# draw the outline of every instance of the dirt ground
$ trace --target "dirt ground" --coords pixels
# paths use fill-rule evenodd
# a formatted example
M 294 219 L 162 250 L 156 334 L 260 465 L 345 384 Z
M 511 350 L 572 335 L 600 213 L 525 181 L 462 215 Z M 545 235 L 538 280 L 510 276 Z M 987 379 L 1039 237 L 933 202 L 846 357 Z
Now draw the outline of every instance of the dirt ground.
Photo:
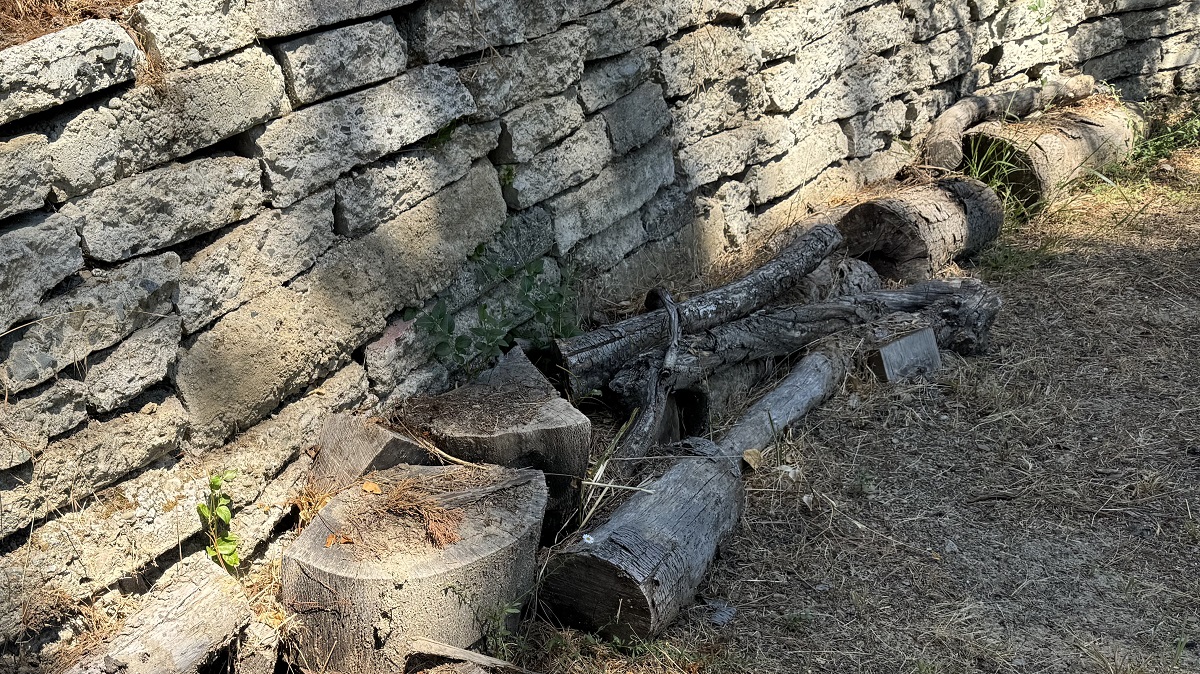
M 717 627 L 713 607 L 700 603 L 660 640 L 620 648 L 576 632 L 558 632 L 537 624 L 521 645 L 520 660 L 545 672 L 829 672 L 839 673 L 1078 672 L 1121 674 L 1200 671 L 1200 285 L 1200 153 L 1191 150 L 1115 187 L 1098 181 L 1036 223 L 1009 232 L 975 264 L 960 271 L 996 284 L 1006 301 L 986 354 L 968 359 L 950 357 L 932 382 L 897 386 L 854 380 L 782 441 L 770 465 L 749 477 L 746 518 L 702 589 L 703 597 L 736 608 L 732 621 Z

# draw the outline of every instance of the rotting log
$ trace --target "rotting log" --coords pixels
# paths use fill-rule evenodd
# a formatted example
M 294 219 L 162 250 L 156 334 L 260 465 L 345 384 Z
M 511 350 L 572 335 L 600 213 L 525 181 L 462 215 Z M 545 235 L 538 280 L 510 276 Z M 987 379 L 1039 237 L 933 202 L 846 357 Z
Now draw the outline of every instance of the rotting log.
M 318 671 L 336 671 L 345 674 L 379 674 L 403 671 L 408 656 L 417 650 L 414 641 L 423 639 L 465 649 L 485 636 L 489 627 L 499 628 L 526 599 L 536 578 L 536 554 L 546 500 L 545 482 L 540 471 L 488 468 L 402 466 L 372 475 L 371 483 L 340 493 L 283 553 L 281 603 L 297 614 L 300 630 L 288 655 L 294 665 Z
M 1004 220 L 1004 207 L 998 195 L 984 183 L 968 178 L 952 178 L 902 189 L 888 196 L 860 203 L 846 213 L 840 224 L 849 254 L 869 262 L 882 277 L 892 280 L 912 282 L 928 279 L 951 260 L 976 253 L 998 236 Z
M 1055 81 L 1042 86 L 1033 86 L 991 96 L 972 96 L 958 101 L 944 112 L 933 122 L 924 139 L 924 161 L 929 166 L 951 170 L 959 168 L 964 159 L 963 136 L 968 129 L 987 120 L 1002 119 L 1020 119 L 1053 105 L 1074 103 L 1088 97 L 1095 91 L 1095 81 L 1090 75 L 1079 75 L 1063 81 Z
M 850 257 L 835 259 L 836 255 L 825 260 L 799 283 L 797 287 L 778 298 L 777 305 L 811 303 L 826 301 L 832 298 L 878 290 L 881 286 L 881 280 L 876 270 L 868 262 Z
M 842 238 L 836 227 L 824 223 L 808 231 L 778 256 L 741 279 L 678 304 L 680 325 L 684 333 L 697 332 L 749 314 L 798 284 L 842 243 Z M 666 341 L 668 334 L 665 312 L 660 308 L 572 338 L 556 340 L 554 356 L 559 370 L 566 379 L 566 390 L 576 398 L 600 387 L 633 357 Z
M 964 151 L 974 164 L 991 176 L 990 181 L 1004 184 L 1010 195 L 1031 211 L 1055 201 L 1066 186 L 1096 170 L 1121 161 L 1128 157 L 1144 130 L 1145 123 L 1140 113 L 1128 105 L 1097 98 L 1095 103 L 1049 113 L 1037 119 L 1018 123 L 986 122 L 967 131 L 963 144 Z

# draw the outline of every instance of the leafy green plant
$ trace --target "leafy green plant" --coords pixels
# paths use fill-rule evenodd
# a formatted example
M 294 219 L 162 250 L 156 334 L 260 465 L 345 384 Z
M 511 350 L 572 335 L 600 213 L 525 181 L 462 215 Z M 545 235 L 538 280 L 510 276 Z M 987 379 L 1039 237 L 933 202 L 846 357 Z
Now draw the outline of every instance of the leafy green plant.
M 521 301 L 532 315 L 522 331 L 521 335 L 542 346 L 556 338 L 577 336 L 581 331 L 577 308 L 578 299 L 570 271 L 564 268 L 557 283 L 541 282 L 538 277 L 544 272 L 544 262 L 540 258 L 526 265 L 520 279 Z
M 423 331 L 431 337 L 435 356 L 444 362 L 460 366 L 466 363 L 471 341 L 466 335 L 455 335 L 455 320 L 444 301 L 439 300 L 429 311 L 416 317 L 415 322 L 416 328 Z M 405 311 L 405 320 L 412 320 L 416 310 Z
M 231 498 L 225 490 L 225 484 L 236 476 L 236 472 L 231 469 L 209 477 L 209 490 L 204 502 L 197 504 L 197 511 L 209 543 L 206 547 L 207 554 L 223 568 L 231 573 L 241 563 L 237 550 L 238 538 L 230 529 L 232 515 L 231 508 Z
M 481 359 L 486 363 L 498 358 L 511 344 L 511 338 L 510 333 L 514 325 L 511 319 L 495 316 L 489 312 L 486 304 L 481 303 L 477 308 L 479 324 L 469 329 L 471 335 L 470 346 L 474 359 Z

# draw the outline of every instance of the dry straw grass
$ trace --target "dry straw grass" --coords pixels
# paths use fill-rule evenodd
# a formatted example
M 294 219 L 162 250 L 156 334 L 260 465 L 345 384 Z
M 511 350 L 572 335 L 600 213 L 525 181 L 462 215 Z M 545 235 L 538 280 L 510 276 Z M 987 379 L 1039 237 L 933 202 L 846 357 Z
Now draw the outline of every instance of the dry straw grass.
M 0 6 L 0 49 L 19 44 L 82 22 L 89 19 L 119 17 L 129 8 L 136 4 L 139 0 L 5 0 Z

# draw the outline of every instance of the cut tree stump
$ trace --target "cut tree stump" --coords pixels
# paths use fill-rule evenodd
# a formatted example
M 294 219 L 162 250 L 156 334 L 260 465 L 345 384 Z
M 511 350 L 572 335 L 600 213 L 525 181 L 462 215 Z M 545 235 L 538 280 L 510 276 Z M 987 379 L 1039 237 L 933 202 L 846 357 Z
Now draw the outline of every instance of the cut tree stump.
M 964 160 L 963 137 L 966 130 L 984 121 L 996 119 L 1019 119 L 1040 111 L 1052 105 L 1074 103 L 1088 97 L 1095 91 L 1095 80 L 1089 75 L 1079 75 L 1063 81 L 1055 81 L 1042 86 L 1034 86 L 991 96 L 975 96 L 962 99 L 943 112 L 932 124 L 923 141 L 925 163 L 929 166 L 950 170 L 958 169 Z
M 69 674 L 160 674 L 167 671 L 176 674 L 195 674 L 231 643 L 252 618 L 249 604 L 240 584 L 203 552 L 191 555 L 167 571 L 150 592 L 140 610 L 126 621 L 122 631 L 102 648 L 102 653 L 85 659 L 68 670 Z
M 455 648 L 467 648 L 506 623 L 527 598 L 536 577 L 536 554 L 546 500 L 546 486 L 540 471 L 488 468 L 401 466 L 372 475 L 372 484 L 344 491 L 329 503 L 283 554 L 281 602 L 297 614 L 301 628 L 289 656 L 293 664 L 314 670 L 358 674 L 388 674 L 402 670 L 418 639 L 436 642 Z
M 553 386 L 518 347 L 503 356 L 494 368 L 478 376 L 474 383 L 438 396 L 409 398 L 395 415 L 396 420 L 414 432 L 427 433 L 437 446 L 454 457 L 472 462 L 494 464 L 514 468 L 535 468 L 545 472 L 549 496 L 543 540 L 551 541 L 577 510 L 581 484 L 589 466 L 591 443 L 591 423 L 587 417 L 559 395 Z
M 867 357 L 867 366 L 884 382 L 901 382 L 932 373 L 941 367 L 940 355 L 935 335 L 931 328 L 926 327 L 911 333 L 898 336 L 881 344 L 870 352 Z
M 1036 119 L 1019 123 L 987 122 L 971 128 L 964 138 L 964 151 L 972 163 L 990 174 L 993 180 L 1004 183 L 1014 197 L 1032 211 L 1054 201 L 1065 187 L 1095 170 L 1119 162 L 1127 158 L 1144 131 L 1144 119 L 1133 107 L 1098 97 L 1075 108 L 1057 110 Z
M 318 451 L 311 468 L 309 483 L 321 491 L 335 492 L 350 485 L 367 472 L 386 469 L 402 464 L 427 464 L 433 458 L 411 438 L 381 426 L 373 420 L 352 414 L 340 413 L 328 418 L 322 427 Z
M 840 224 L 849 254 L 869 262 L 883 278 L 904 282 L 914 282 L 930 278 L 953 259 L 974 254 L 998 236 L 1004 220 L 1004 208 L 999 196 L 989 187 L 976 179 L 942 179 L 932 184 L 908 187 L 886 197 L 871 200 L 857 205 L 844 216 Z
M 778 256 L 741 279 L 678 304 L 680 326 L 683 333 L 697 332 L 749 314 L 797 285 L 842 243 L 842 238 L 836 227 L 824 223 L 808 231 Z M 567 377 L 565 389 L 573 396 L 579 398 L 602 386 L 633 357 L 666 342 L 669 337 L 665 312 L 660 308 L 572 338 L 556 340 L 554 356 L 558 370 Z

